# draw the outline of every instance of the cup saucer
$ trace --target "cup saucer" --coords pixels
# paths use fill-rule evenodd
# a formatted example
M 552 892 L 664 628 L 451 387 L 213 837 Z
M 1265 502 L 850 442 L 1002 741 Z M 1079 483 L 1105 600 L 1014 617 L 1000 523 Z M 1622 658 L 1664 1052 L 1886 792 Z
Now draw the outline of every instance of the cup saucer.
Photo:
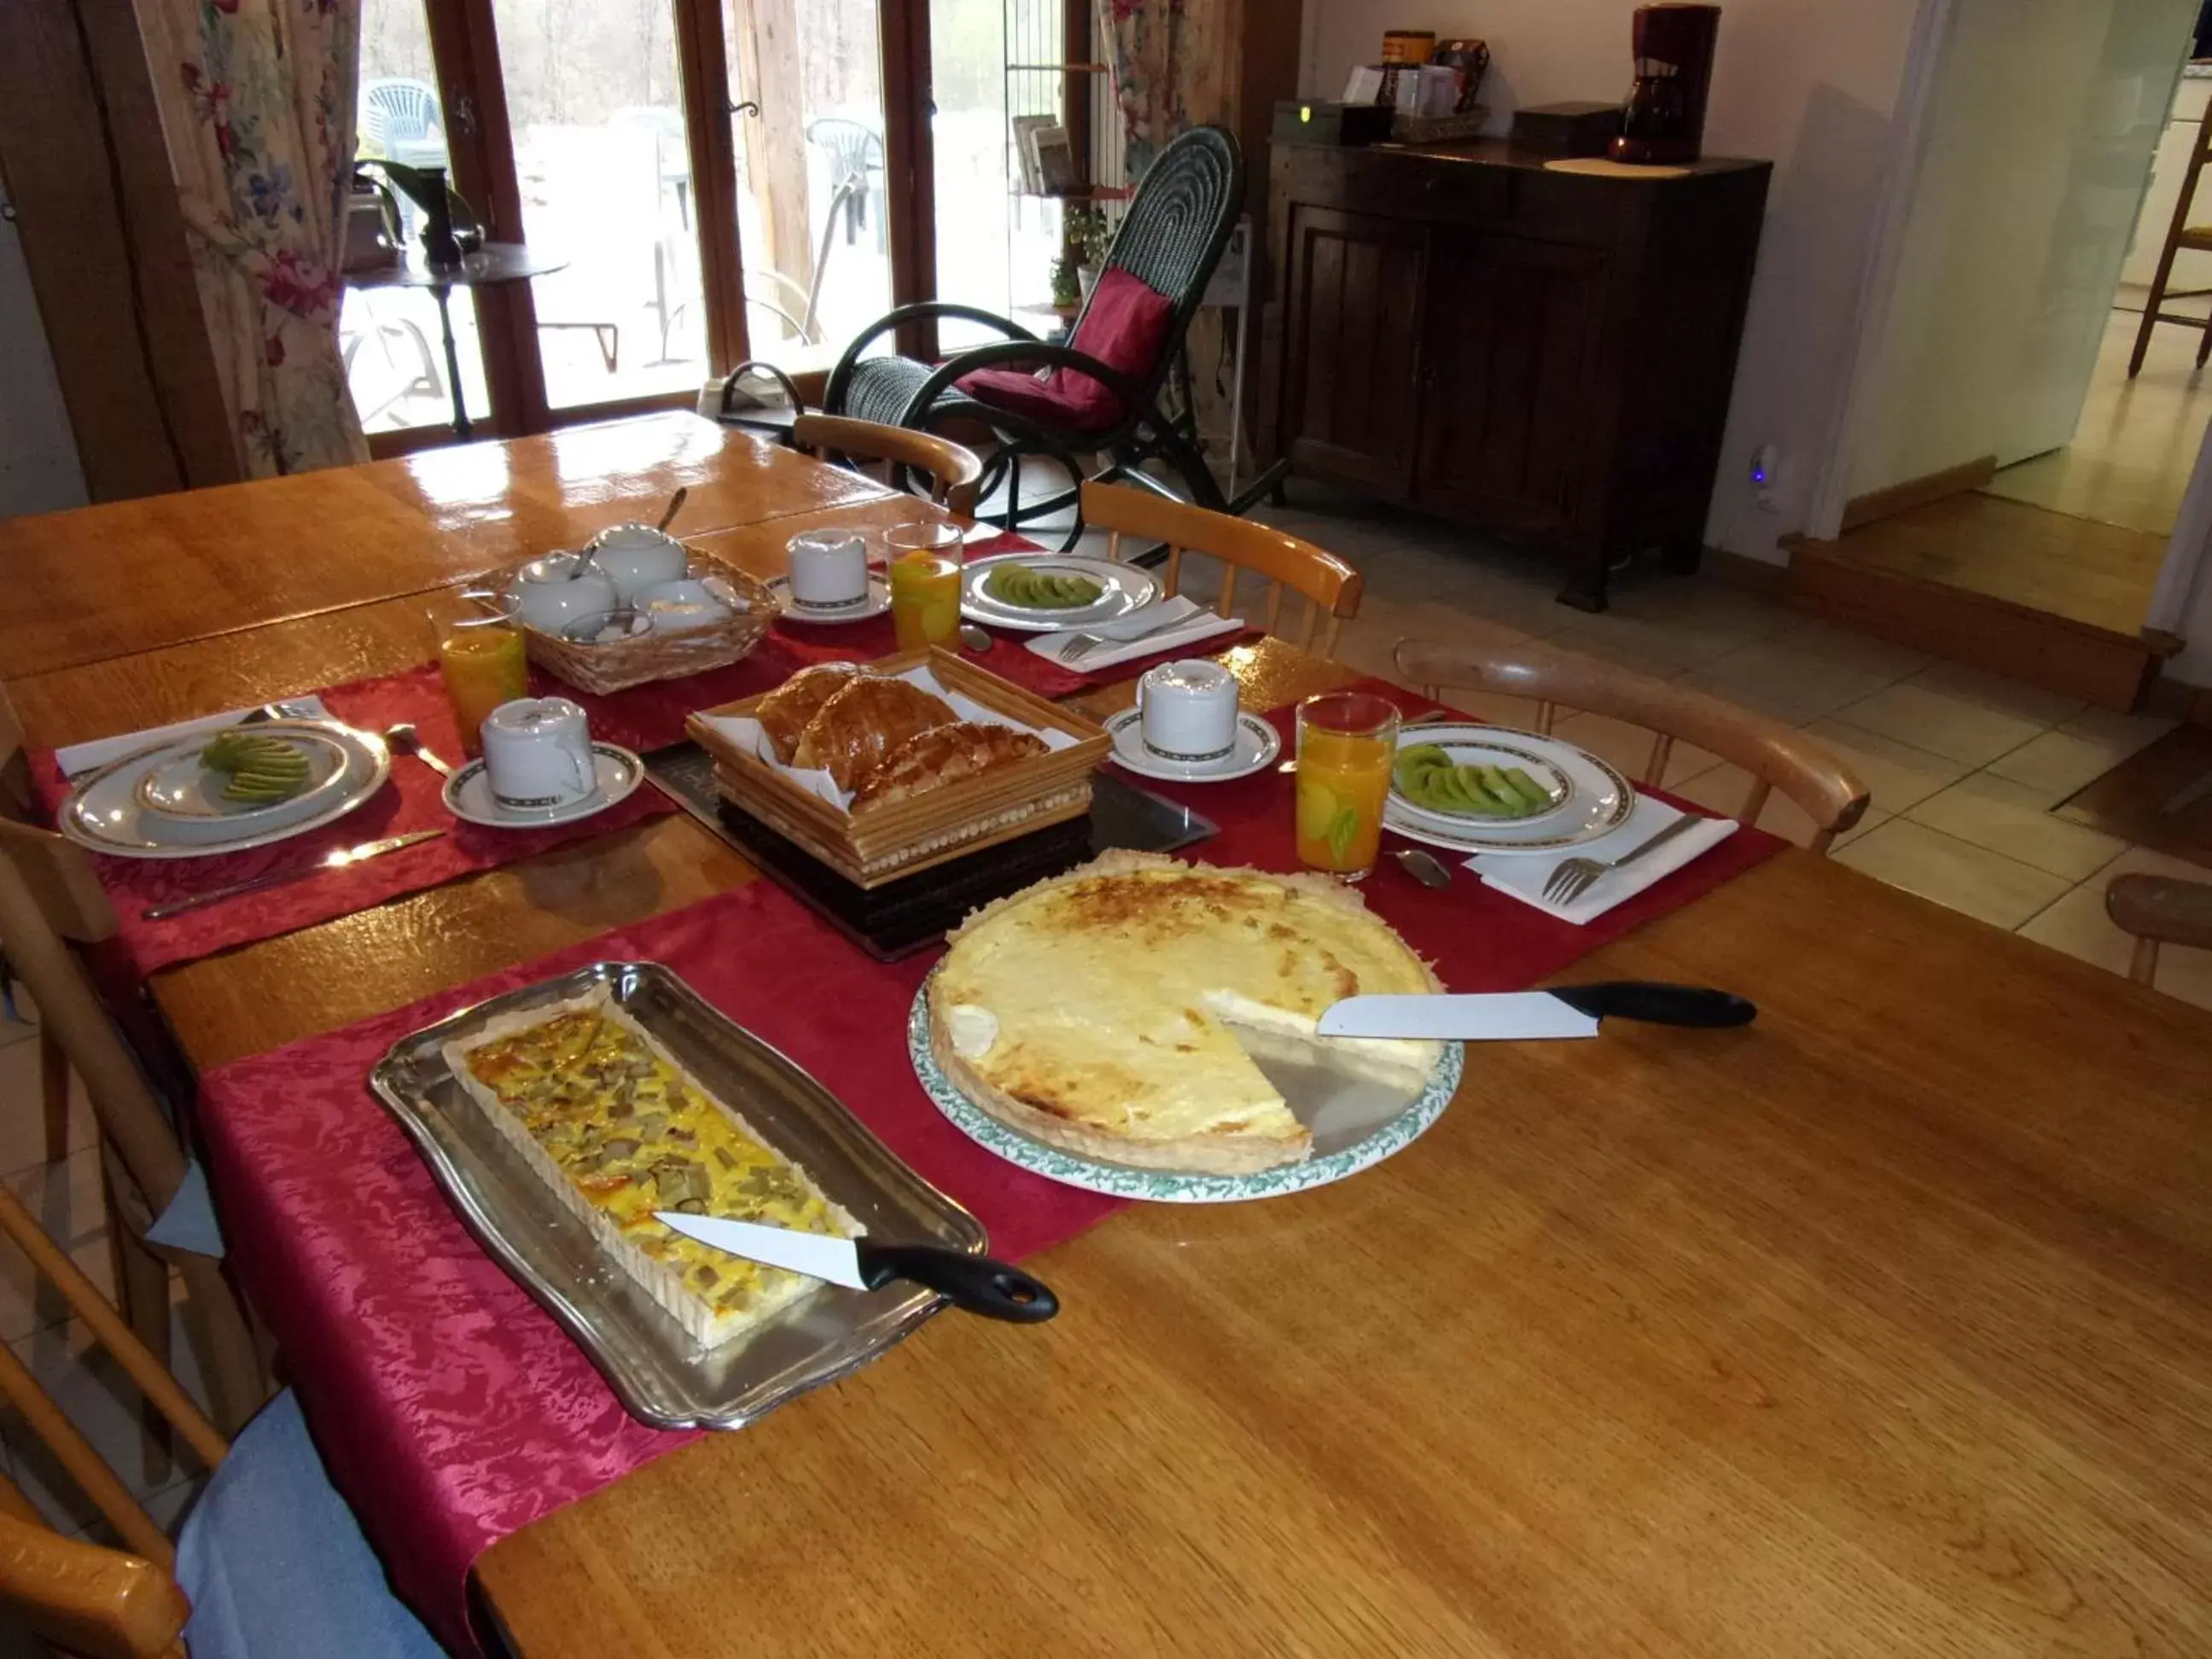
M 632 793 L 645 776 L 644 764 L 635 753 L 609 743 L 596 742 L 592 744 L 597 787 L 589 795 L 562 806 L 539 810 L 515 810 L 501 806 L 491 794 L 483 760 L 478 758 L 459 769 L 445 786 L 441 798 L 446 809 L 459 819 L 488 827 L 527 829 L 557 826 L 586 818 L 615 805 Z
M 800 602 L 792 593 L 788 574 L 768 578 L 765 584 L 781 607 L 785 621 L 811 625 L 830 626 L 865 620 L 882 614 L 890 607 L 890 580 L 881 568 L 871 567 L 867 576 L 867 598 L 834 606 L 818 606 Z
M 1281 738 L 1271 723 L 1256 714 L 1239 710 L 1236 740 L 1231 754 L 1215 762 L 1191 763 L 1172 760 L 1147 750 L 1143 743 L 1140 712 L 1133 708 L 1112 717 L 1103 724 L 1112 743 L 1112 759 L 1124 769 L 1146 777 L 1169 781 L 1200 782 L 1230 781 L 1262 770 L 1274 761 L 1281 748 Z

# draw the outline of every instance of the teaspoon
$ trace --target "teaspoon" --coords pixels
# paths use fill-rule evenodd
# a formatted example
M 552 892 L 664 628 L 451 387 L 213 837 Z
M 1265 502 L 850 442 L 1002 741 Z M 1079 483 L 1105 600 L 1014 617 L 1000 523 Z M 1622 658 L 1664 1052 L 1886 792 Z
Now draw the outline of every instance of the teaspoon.
M 441 776 L 450 779 L 453 776 L 453 769 L 449 763 L 421 742 L 416 726 L 410 722 L 400 722 L 388 727 L 383 734 L 388 744 L 395 752 L 416 758 Z

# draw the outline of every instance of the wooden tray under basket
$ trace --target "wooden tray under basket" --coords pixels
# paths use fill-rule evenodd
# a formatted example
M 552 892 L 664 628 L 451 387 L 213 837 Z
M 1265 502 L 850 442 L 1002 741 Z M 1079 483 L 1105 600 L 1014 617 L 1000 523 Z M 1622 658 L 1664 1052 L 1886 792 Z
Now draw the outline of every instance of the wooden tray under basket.
M 729 741 L 702 717 L 750 715 L 767 692 L 691 715 L 688 732 L 715 761 L 718 787 L 727 799 L 860 887 L 869 888 L 1088 812 L 1091 773 L 1107 757 L 1111 743 L 1102 727 L 939 647 L 892 654 L 867 665 L 874 672 L 894 676 L 926 663 L 940 684 L 1032 729 L 1060 731 L 1078 739 L 1074 744 L 856 814 L 844 812 L 793 782 L 784 773 Z
M 652 633 L 602 644 L 584 645 L 522 624 L 529 659 L 562 682 L 592 694 L 605 695 L 654 681 L 674 678 L 727 665 L 749 655 L 775 622 L 780 609 L 774 594 L 756 578 L 714 557 L 690 549 L 689 555 L 691 574 L 724 582 L 748 606 L 722 622 L 677 633 Z M 509 569 L 494 579 L 493 586 L 503 594 L 518 574 Z

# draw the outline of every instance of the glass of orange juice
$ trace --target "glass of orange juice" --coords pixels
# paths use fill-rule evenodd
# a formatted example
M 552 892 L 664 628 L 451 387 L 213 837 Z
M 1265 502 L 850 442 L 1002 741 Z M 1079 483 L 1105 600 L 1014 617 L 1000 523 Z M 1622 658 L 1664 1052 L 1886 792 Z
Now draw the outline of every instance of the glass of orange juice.
M 884 534 L 896 644 L 901 652 L 953 641 L 958 632 L 963 537 L 958 526 L 940 521 L 919 520 L 890 527 Z
M 1367 693 L 1341 692 L 1310 696 L 1299 704 L 1297 714 L 1296 838 L 1300 861 L 1346 881 L 1360 881 L 1373 866 L 1378 854 L 1383 804 L 1389 793 L 1401 717 L 1397 706 L 1382 697 Z
M 489 595 L 442 594 L 428 610 L 445 689 L 458 725 L 465 753 L 471 757 L 479 753 L 482 721 L 499 705 L 529 696 L 527 660 L 523 635 L 514 611 Z

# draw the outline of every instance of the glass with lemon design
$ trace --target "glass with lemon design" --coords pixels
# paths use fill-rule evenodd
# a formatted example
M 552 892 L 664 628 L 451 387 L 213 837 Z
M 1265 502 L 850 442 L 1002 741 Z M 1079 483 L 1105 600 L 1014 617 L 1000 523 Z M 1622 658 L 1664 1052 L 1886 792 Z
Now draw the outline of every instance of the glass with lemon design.
M 1364 692 L 1321 694 L 1301 702 L 1297 713 L 1296 850 L 1302 863 L 1347 881 L 1359 881 L 1375 865 L 1401 720 L 1400 710 L 1385 698 Z
M 919 521 L 894 526 L 885 533 L 891 608 L 896 646 L 902 652 L 951 641 L 957 633 L 962 587 L 962 533 L 957 526 L 940 521 Z

